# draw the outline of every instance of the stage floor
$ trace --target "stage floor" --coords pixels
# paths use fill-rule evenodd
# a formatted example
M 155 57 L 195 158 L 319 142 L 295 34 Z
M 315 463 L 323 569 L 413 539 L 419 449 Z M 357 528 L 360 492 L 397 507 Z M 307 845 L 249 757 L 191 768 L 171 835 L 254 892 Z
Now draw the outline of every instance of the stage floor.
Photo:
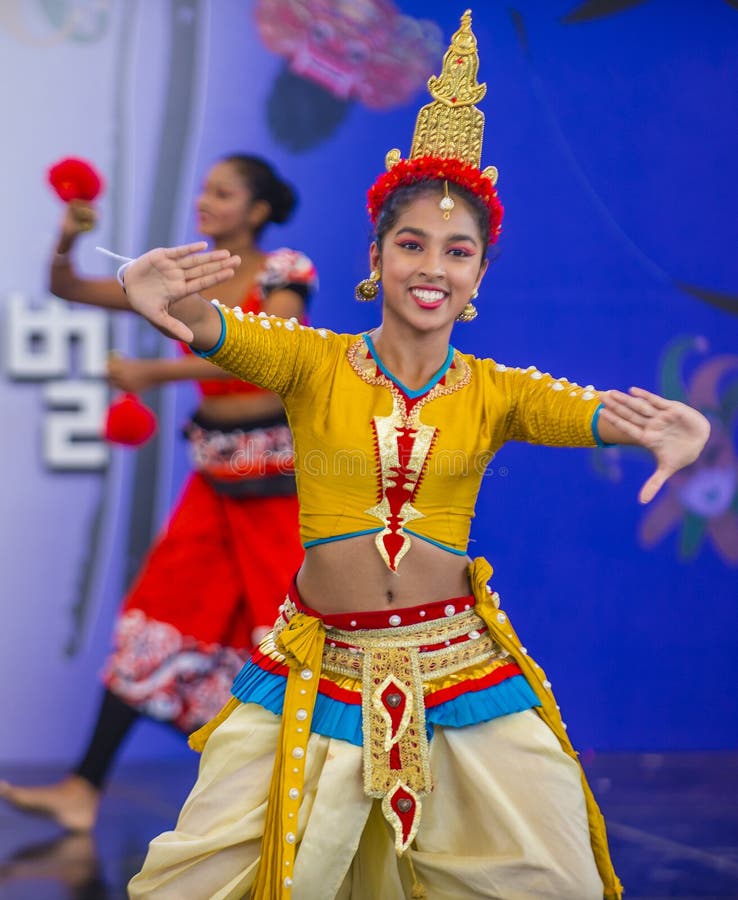
M 626 900 L 660 900 L 670 898 L 709 900 L 738 899 L 738 753 L 634 754 L 601 754 L 585 760 L 590 780 L 608 821 L 612 853 L 618 873 L 626 888 Z M 124 900 L 126 883 L 142 860 L 149 839 L 170 826 L 194 776 L 197 760 L 180 760 L 119 767 L 102 806 L 100 821 L 93 835 L 63 835 L 50 823 L 0 805 L 0 899 L 5 900 Z M 38 779 L 51 780 L 59 773 L 19 767 L 0 769 L 0 777 L 30 783 Z

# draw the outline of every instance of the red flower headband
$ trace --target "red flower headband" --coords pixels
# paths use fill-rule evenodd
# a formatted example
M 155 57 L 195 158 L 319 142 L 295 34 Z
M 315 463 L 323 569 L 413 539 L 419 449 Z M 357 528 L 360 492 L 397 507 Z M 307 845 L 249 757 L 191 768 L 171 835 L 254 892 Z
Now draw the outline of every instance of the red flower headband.
M 473 165 L 456 158 L 445 158 L 433 156 L 425 156 L 409 159 L 403 159 L 392 166 L 389 171 L 379 176 L 367 193 L 367 205 L 371 222 L 376 225 L 381 210 L 389 196 L 398 188 L 423 181 L 447 181 L 467 189 L 483 201 L 488 210 L 490 230 L 489 244 L 495 244 L 502 230 L 501 225 L 504 209 L 499 199 L 497 190 L 491 180 Z

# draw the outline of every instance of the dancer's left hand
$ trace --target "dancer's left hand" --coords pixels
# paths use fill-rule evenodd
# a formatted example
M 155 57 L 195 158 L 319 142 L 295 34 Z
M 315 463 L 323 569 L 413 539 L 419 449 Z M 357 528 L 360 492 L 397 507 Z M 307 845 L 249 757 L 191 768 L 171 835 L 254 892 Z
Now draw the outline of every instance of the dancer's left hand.
M 125 392 L 139 394 L 158 384 L 160 380 L 157 376 L 157 365 L 161 360 L 143 359 L 131 359 L 122 357 L 116 354 L 111 354 L 108 359 L 107 374 L 109 383 L 114 387 Z
M 634 387 L 627 393 L 615 390 L 602 392 L 601 397 L 604 406 L 600 417 L 629 438 L 628 442 L 642 446 L 654 454 L 656 461 L 656 469 L 639 491 L 639 501 L 644 504 L 650 502 L 668 478 L 697 459 L 706 443 L 710 433 L 709 421 L 697 410 L 681 402 L 669 400 L 640 388 Z

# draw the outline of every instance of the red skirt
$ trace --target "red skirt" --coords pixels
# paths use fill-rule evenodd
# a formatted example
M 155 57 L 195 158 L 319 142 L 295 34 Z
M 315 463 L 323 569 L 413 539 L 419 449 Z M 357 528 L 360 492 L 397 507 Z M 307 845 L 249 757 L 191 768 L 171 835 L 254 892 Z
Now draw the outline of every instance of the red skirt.
M 106 687 L 131 706 L 152 717 L 175 724 L 186 733 L 196 729 L 214 716 L 227 700 L 232 682 L 248 657 L 258 630 L 271 628 L 291 581 L 304 558 L 298 530 L 298 504 L 296 495 L 269 497 L 235 497 L 217 492 L 202 474 L 191 475 L 166 527 L 156 541 L 124 603 L 115 626 L 114 650 L 103 671 Z

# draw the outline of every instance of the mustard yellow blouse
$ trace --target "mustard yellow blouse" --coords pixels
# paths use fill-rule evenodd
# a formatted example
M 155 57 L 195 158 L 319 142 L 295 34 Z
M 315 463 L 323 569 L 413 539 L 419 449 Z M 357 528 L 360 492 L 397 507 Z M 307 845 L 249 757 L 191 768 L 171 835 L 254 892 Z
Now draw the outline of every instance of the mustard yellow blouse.
M 276 317 L 233 310 L 215 303 L 223 318 L 223 332 L 217 346 L 201 354 L 236 376 L 279 394 L 285 405 L 294 440 L 301 537 L 304 547 L 374 532 L 376 545 L 389 568 L 395 572 L 415 536 L 459 555 L 465 555 L 475 504 L 484 471 L 498 449 L 509 440 L 556 446 L 593 446 L 599 443 L 596 424 L 600 406 L 597 391 L 542 373 L 532 366 L 525 370 L 464 354 L 450 346 L 445 364 L 421 390 L 409 390 L 382 365 L 369 335 L 338 334 Z

